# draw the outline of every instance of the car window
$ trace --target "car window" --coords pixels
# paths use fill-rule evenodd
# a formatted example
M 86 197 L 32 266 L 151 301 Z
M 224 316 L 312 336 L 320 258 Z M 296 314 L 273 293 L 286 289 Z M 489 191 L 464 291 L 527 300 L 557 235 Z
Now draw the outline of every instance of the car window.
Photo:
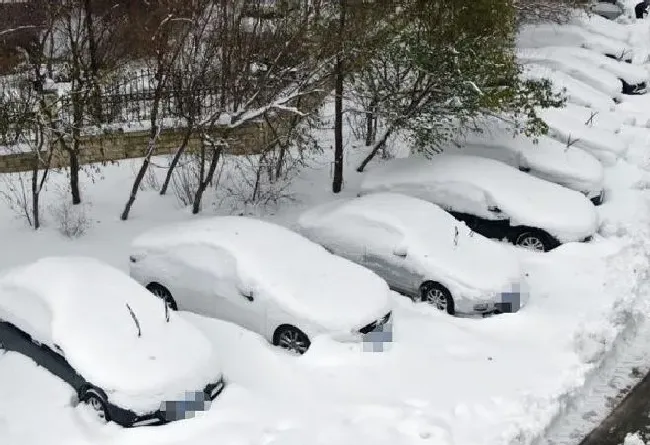
M 29 335 L 38 342 L 47 344 L 51 343 L 52 331 L 51 333 L 52 314 L 48 306 L 36 295 L 26 290 L 10 287 L 4 287 L 0 289 L 0 319 L 10 323 Z
M 389 225 L 373 219 L 355 216 L 346 217 L 345 230 L 340 239 L 332 240 L 332 244 L 336 244 L 335 253 L 356 260 L 363 259 L 367 254 L 383 255 L 387 255 L 402 241 L 403 237 L 398 231 Z
M 437 204 L 445 210 L 479 216 L 483 218 L 489 218 L 490 214 L 488 198 L 483 190 L 469 183 L 458 180 L 456 181 L 439 181 L 429 185 L 421 193 L 427 197 L 421 196 L 421 197 Z
M 238 289 L 240 285 L 237 270 L 237 264 L 235 259 L 227 250 L 210 246 L 185 246 L 174 251 L 175 258 L 184 264 L 185 276 L 181 277 L 188 287 L 206 295 L 216 294 L 224 298 L 240 298 Z

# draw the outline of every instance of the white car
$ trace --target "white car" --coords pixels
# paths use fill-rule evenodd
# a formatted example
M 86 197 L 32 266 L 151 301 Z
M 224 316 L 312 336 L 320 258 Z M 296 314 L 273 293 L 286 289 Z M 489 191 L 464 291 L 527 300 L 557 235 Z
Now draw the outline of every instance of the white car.
M 545 79 L 550 81 L 553 93 L 566 97 L 567 102 L 587 107 L 605 110 L 614 109 L 615 103 L 612 97 L 584 82 L 573 77 L 565 72 L 536 63 L 527 63 L 522 66 L 522 71 L 521 76 L 525 79 L 540 81 Z
M 593 155 L 605 165 L 610 166 L 616 163 L 618 159 L 625 157 L 628 150 L 628 143 L 610 129 L 591 125 L 589 119 L 583 120 L 581 116 L 572 113 L 570 109 L 552 108 L 538 110 L 538 114 L 549 127 L 548 135 L 566 145 L 581 148 Z
M 225 216 L 157 228 L 143 234 L 134 240 L 130 260 L 130 275 L 174 309 L 184 310 L 232 322 L 261 335 L 273 344 L 298 354 L 306 352 L 315 336 L 325 334 L 348 340 L 359 338 L 371 331 L 382 329 L 391 317 L 390 289 L 385 281 L 369 270 L 330 253 L 321 246 L 282 226 L 247 217 Z
M 645 94 L 648 77 L 648 72 L 641 66 L 623 62 L 609 58 L 602 54 L 588 49 L 575 47 L 549 46 L 535 50 L 536 53 L 544 57 L 553 58 L 559 55 L 563 55 L 583 61 L 598 68 L 603 69 L 613 74 L 621 81 L 623 94 Z
M 440 154 L 428 159 L 415 156 L 388 161 L 383 166 L 367 171 L 361 185 L 361 195 L 379 192 L 397 192 L 420 198 L 438 205 L 465 223 L 473 230 L 489 238 L 505 239 L 519 246 L 538 251 L 548 251 L 563 243 L 587 241 L 595 234 L 599 224 L 599 218 L 595 207 L 583 194 L 537 178 L 496 160 L 476 156 Z
M 605 56 L 618 60 L 631 62 L 633 57 L 633 50 L 627 42 L 597 33 L 583 26 L 575 24 L 528 24 L 520 27 L 518 31 L 517 44 L 518 48 L 540 48 L 552 46 L 583 48 L 595 51 Z
M 170 313 L 165 306 L 126 274 L 95 259 L 82 257 L 54 257 L 41 259 L 31 264 L 6 271 L 0 277 L 0 348 L 25 355 L 73 387 L 80 400 L 95 410 L 99 417 L 126 426 L 160 424 L 193 416 L 195 412 L 207 409 L 210 403 L 224 388 L 221 366 L 210 342 L 199 330 L 175 313 Z M 17 377 L 16 384 L 26 384 Z
M 444 152 L 452 154 L 465 154 L 495 159 L 539 178 L 556 183 L 568 188 L 582 193 L 590 199 L 595 205 L 599 205 L 603 202 L 604 194 L 604 169 L 600 161 L 591 154 L 577 147 L 569 147 L 547 136 L 539 136 L 536 141 L 522 134 L 515 136 L 508 130 L 495 123 L 488 125 L 482 133 L 471 133 L 457 141 L 454 145 L 444 148 Z
M 516 55 L 519 62 L 523 64 L 527 64 L 532 63 L 548 67 L 566 73 L 579 80 L 606 94 L 618 103 L 622 102 L 623 85 L 619 78 L 607 70 L 600 68 L 589 62 L 581 59 L 576 58 L 564 51 L 548 52 L 538 48 L 534 49 L 527 48 L 525 49 L 518 49 Z
M 401 194 L 378 193 L 356 198 L 341 199 L 317 206 L 304 212 L 298 220 L 298 231 L 335 253 L 373 270 L 387 281 L 394 290 L 410 297 L 415 301 L 423 301 L 451 314 L 485 314 L 517 311 L 521 305 L 519 287 L 521 274 L 518 260 L 514 254 L 499 243 L 495 243 L 474 232 L 435 204 Z

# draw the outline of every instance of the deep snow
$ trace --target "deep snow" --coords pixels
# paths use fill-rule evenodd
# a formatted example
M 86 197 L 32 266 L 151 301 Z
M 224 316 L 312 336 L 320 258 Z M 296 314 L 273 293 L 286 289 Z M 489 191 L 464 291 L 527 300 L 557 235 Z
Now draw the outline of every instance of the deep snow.
M 452 318 L 396 295 L 392 343 L 382 352 L 366 352 L 361 346 L 337 343 L 323 337 L 313 343 L 309 353 L 299 359 L 280 352 L 257 335 L 233 325 L 184 313 L 179 314 L 207 332 L 218 350 L 231 384 L 206 413 L 161 427 L 124 430 L 112 424 L 102 425 L 81 407 L 71 407 L 71 389 L 21 355 L 0 352 L 0 442 L 4 445 L 163 445 L 180 444 L 303 445 L 406 445 L 428 443 L 439 445 L 490 445 L 529 444 L 566 410 L 617 343 L 620 336 L 633 318 L 645 313 L 649 296 L 637 285 L 646 278 L 650 238 L 644 229 L 650 223 L 647 139 L 646 129 L 636 127 L 624 159 L 617 160 L 605 168 L 606 202 L 598 208 L 602 234 L 589 244 L 569 244 L 547 254 L 534 254 L 509 247 L 521 258 L 523 271 L 529 275 L 530 302 L 520 313 L 483 319 Z M 34 260 L 42 256 L 71 254 L 95 256 L 127 271 L 130 239 L 144 230 L 163 223 L 188 220 L 193 217 L 171 196 L 162 198 L 151 188 L 140 193 L 129 222 L 117 220 L 131 183 L 136 160 L 105 167 L 82 180 L 84 198 L 90 205 L 85 209 L 92 224 L 83 238 L 72 241 L 60 235 L 50 214 L 42 231 L 34 234 L 5 207 L 0 207 L 0 231 L 3 243 L 0 267 L 8 267 Z M 275 208 L 238 208 L 290 226 L 302 209 L 333 198 L 329 192 L 331 151 L 327 149 L 323 158 L 310 160 L 310 165 L 289 188 L 294 199 Z M 349 134 L 344 197 L 356 196 L 362 176 L 353 170 L 366 150 L 353 147 L 355 142 Z M 650 106 L 650 98 L 640 96 L 618 106 L 619 110 L 643 114 Z M 46 206 L 59 206 L 55 184 L 64 184 L 66 175 L 55 173 L 44 197 Z M 648 41 L 648 22 L 628 25 L 633 31 L 631 42 Z M 231 210 L 215 202 L 205 207 L 206 216 Z M 331 145 L 330 132 L 324 134 L 324 146 Z M 158 180 L 165 173 L 154 167 Z

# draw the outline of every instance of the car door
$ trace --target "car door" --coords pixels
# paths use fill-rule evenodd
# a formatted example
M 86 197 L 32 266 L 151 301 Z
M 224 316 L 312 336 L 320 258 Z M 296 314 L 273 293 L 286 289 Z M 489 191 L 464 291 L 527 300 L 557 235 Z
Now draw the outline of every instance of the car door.
M 409 295 L 413 295 L 414 287 L 416 290 L 420 283 L 415 284 L 420 279 L 407 264 L 407 254 L 384 251 L 384 252 L 370 251 L 365 252 L 363 263 L 364 266 L 373 271 L 387 282 L 392 290 Z
M 72 386 L 76 390 L 82 385 L 84 381 L 62 356 L 51 349 L 46 345 L 41 344 L 31 338 L 28 334 L 17 328 L 9 323 L 0 321 L 0 341 L 8 351 L 12 351 L 17 352 L 31 359 L 38 365 L 42 367 Z
M 195 299 L 201 301 L 201 309 L 206 315 L 223 320 L 232 322 L 250 330 L 260 333 L 264 333 L 266 311 L 265 300 L 261 294 L 255 290 L 252 284 L 244 282 L 240 276 L 236 259 L 230 252 L 222 248 L 208 247 L 201 252 L 201 262 L 196 262 L 196 256 L 193 256 L 192 275 L 194 279 L 194 291 L 196 295 Z

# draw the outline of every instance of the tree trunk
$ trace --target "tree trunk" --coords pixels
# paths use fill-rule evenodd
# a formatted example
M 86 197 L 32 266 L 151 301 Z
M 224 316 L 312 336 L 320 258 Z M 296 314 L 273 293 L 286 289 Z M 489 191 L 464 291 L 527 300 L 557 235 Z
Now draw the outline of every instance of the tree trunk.
M 137 194 L 141 183 L 143 179 L 150 164 L 150 160 L 155 150 L 156 138 L 150 138 L 149 143 L 149 147 L 147 151 L 147 154 L 138 172 L 130 193 L 129 198 L 121 215 L 120 218 L 122 221 L 126 221 L 128 219 L 130 211 L 136 199 Z
M 222 143 L 212 148 L 212 156 L 209 168 L 207 173 L 198 186 L 193 203 L 192 214 L 198 214 L 201 209 L 201 205 L 202 197 L 204 192 L 212 181 L 218 163 L 222 154 L 224 146 Z
M 338 193 L 342 190 L 343 182 L 343 157 L 344 153 L 343 140 L 343 99 L 344 77 L 344 67 L 342 50 L 343 50 L 343 37 L 342 33 L 345 26 L 345 11 L 346 9 L 345 0 L 341 0 L 341 8 L 339 16 L 339 33 L 340 45 L 336 60 L 335 73 L 335 111 L 334 134 L 335 143 L 334 164 L 334 168 L 332 188 L 333 193 Z
M 188 127 L 186 128 L 184 136 L 181 144 L 174 156 L 168 170 L 163 184 L 160 191 L 160 195 L 165 195 L 172 178 L 174 169 L 175 169 L 189 142 L 193 129 L 193 128 L 188 122 Z
M 69 155 L 70 169 L 70 183 L 72 199 L 72 204 L 77 205 L 81 203 L 81 200 L 79 184 L 79 173 L 80 167 L 79 158 L 77 152 L 73 149 L 68 150 Z
M 375 143 L 376 137 L 376 103 L 374 98 L 369 105 L 368 109 L 366 112 L 366 135 L 365 146 L 370 146 Z
M 32 219 L 34 230 L 38 230 L 40 227 L 39 197 L 40 192 L 39 188 L 38 179 L 38 168 L 34 167 L 32 170 L 31 184 L 32 198 Z
M 376 142 L 373 148 L 366 158 L 362 162 L 357 169 L 357 172 L 363 172 L 368 163 L 370 162 L 379 151 L 381 149 L 385 146 L 388 138 L 390 137 L 394 130 L 390 127 L 382 136 L 380 140 Z

